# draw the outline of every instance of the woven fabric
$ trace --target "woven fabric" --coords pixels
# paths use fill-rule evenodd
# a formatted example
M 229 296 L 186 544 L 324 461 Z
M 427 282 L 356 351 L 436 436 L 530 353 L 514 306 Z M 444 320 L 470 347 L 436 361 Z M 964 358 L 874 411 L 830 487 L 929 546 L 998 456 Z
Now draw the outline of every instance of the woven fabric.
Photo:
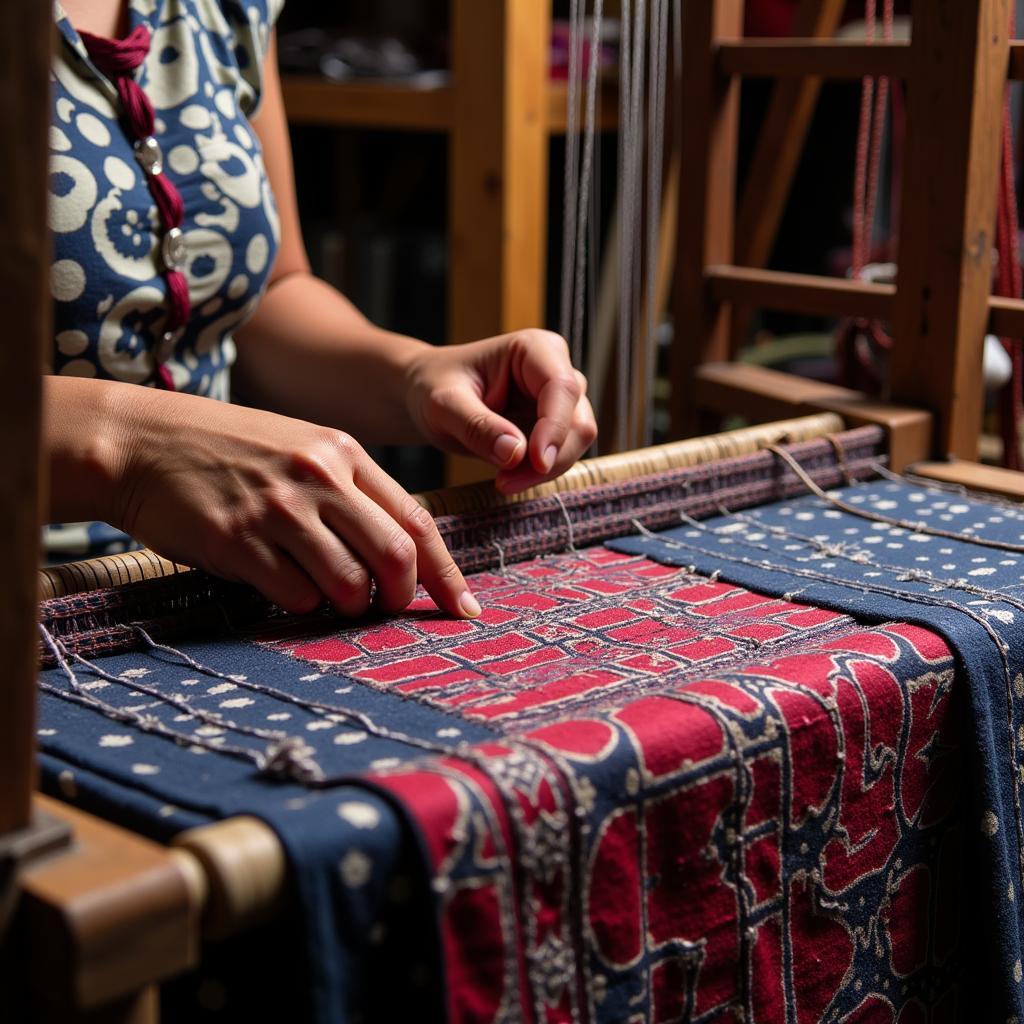
M 955 654 L 965 685 L 972 773 L 970 898 L 984 911 L 977 937 L 984 973 L 978 976 L 978 1009 L 987 1020 L 1024 1019 L 1021 955 L 1022 918 L 1019 895 L 1024 887 L 1024 827 L 1020 808 L 1024 778 L 1019 751 L 1024 742 L 1024 647 L 1019 638 L 1024 607 L 1024 510 L 1020 507 L 902 481 L 881 481 L 692 524 L 660 534 L 613 541 L 615 550 L 645 555 L 663 563 L 719 573 L 722 579 L 855 615 L 862 621 L 898 620 L 923 626 L 943 636 Z
M 592 548 L 473 577 L 486 614 L 475 623 L 442 619 L 423 598 L 402 616 L 342 628 L 332 620 L 277 621 L 230 641 L 191 641 L 182 648 L 201 668 L 163 651 L 97 658 L 103 676 L 77 665 L 77 690 L 58 668 L 44 671 L 40 737 L 48 786 L 156 835 L 232 814 L 256 813 L 278 830 L 292 864 L 310 971 L 311 1013 L 317 1021 L 447 1019 L 453 1022 L 596 1022 L 921 1020 L 954 1010 L 962 959 L 956 893 L 961 842 L 958 689 L 948 648 L 928 631 L 902 624 L 866 630 L 844 616 L 699 577 L 637 557 Z

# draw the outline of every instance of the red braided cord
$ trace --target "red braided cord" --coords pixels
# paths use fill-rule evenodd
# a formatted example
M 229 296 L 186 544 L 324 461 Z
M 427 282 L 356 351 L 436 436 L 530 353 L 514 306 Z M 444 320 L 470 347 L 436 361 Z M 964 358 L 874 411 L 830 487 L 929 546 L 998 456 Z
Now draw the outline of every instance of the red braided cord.
M 129 134 L 137 142 L 152 138 L 155 128 L 155 118 L 152 104 L 132 75 L 145 59 L 149 51 L 152 36 L 146 26 L 140 24 L 122 40 L 111 40 L 84 32 L 79 33 L 89 55 L 98 68 L 110 77 L 116 86 Z M 181 228 L 184 220 L 184 204 L 180 193 L 166 173 L 146 173 L 148 186 L 159 214 L 160 221 L 165 233 Z M 191 304 L 187 280 L 182 271 L 168 266 L 164 272 L 167 288 L 167 315 L 165 331 L 170 334 L 187 323 L 191 312 Z M 173 378 L 164 363 L 158 360 L 155 372 L 157 385 L 174 391 Z
M 869 75 L 862 78 L 862 93 L 855 162 L 851 272 L 854 277 L 859 276 L 872 257 L 873 232 L 881 173 L 881 155 L 884 138 L 885 116 L 890 93 L 888 78 L 880 78 L 877 83 Z M 857 344 L 858 336 L 865 336 L 874 348 L 884 350 L 891 347 L 891 339 L 878 322 L 859 320 L 847 322 L 840 327 L 836 340 L 840 381 L 857 386 L 865 377 L 874 388 L 882 384 L 878 369 L 871 360 L 869 348 Z M 865 26 L 867 41 L 875 40 L 877 20 L 877 0 L 865 0 Z M 891 39 L 894 15 L 894 0 L 885 0 L 882 15 L 884 38 Z
M 886 114 L 889 95 L 889 79 L 882 76 L 877 82 L 871 128 L 872 138 L 864 220 L 866 229 L 866 237 L 863 244 L 863 254 L 866 262 L 870 262 L 872 255 L 872 247 L 880 179 L 881 157 L 884 139 Z M 894 16 L 894 0 L 885 0 L 883 11 L 883 38 L 891 41 Z M 875 24 L 869 24 L 868 33 L 869 40 L 875 37 Z

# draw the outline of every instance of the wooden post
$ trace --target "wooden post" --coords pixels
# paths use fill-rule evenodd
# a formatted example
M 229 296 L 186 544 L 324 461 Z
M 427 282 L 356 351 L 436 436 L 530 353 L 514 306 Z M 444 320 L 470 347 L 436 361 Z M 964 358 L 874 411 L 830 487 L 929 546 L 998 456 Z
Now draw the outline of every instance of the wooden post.
M 454 117 L 450 135 L 449 340 L 463 342 L 545 323 L 545 259 L 547 242 L 548 90 L 550 31 L 550 4 L 536 0 L 453 0 Z
M 894 345 L 891 361 L 891 395 L 898 402 L 925 406 L 937 416 L 935 448 L 937 455 L 976 459 L 983 403 L 982 355 L 988 317 L 1004 98 L 1008 67 L 1010 0 L 913 0 L 913 31 L 898 281 L 893 323 Z
M 672 363 L 672 434 L 676 437 L 693 433 L 696 425 L 694 394 L 695 370 L 702 363 L 729 358 L 729 307 L 714 303 L 705 282 L 704 267 L 710 264 L 733 264 L 739 81 L 721 77 L 716 69 L 715 44 L 742 37 L 743 0 L 704 0 L 683 5 L 683 47 L 680 94 L 683 126 L 674 305 L 675 335 Z
M 43 344 L 50 335 L 50 298 L 48 288 L 50 253 L 46 214 L 49 107 L 48 77 L 51 54 L 51 11 L 37 0 L 5 0 L 0 7 L 0 144 L 0 217 L 4 238 L 0 251 L 0 306 L 4 311 L 4 342 L 0 347 L 0 556 L 5 581 L 0 593 L 0 648 L 4 655 L 0 729 L 0 835 L 29 825 L 34 775 L 34 713 L 36 694 L 37 639 L 35 629 L 40 513 L 39 449 Z
M 548 89 L 551 10 L 547 0 L 452 0 L 452 16 L 454 93 L 452 122 L 449 135 L 448 341 L 455 344 L 545 324 L 548 176 Z M 448 483 L 462 483 L 494 474 L 490 467 L 478 460 L 454 457 L 448 463 Z

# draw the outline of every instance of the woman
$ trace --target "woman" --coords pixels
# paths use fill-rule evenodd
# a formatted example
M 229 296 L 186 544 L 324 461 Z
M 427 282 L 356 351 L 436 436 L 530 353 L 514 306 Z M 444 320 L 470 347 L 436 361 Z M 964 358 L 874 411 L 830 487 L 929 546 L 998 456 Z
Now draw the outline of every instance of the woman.
M 472 618 L 481 611 L 427 514 L 370 460 L 354 437 L 375 443 L 431 442 L 453 452 L 470 452 L 498 467 L 497 487 L 507 494 L 559 475 L 590 446 L 596 431 L 583 377 L 572 369 L 563 340 L 544 331 L 529 331 L 441 349 L 375 328 L 338 292 L 311 276 L 300 233 L 289 144 L 272 37 L 276 0 L 104 0 L 67 0 L 55 11 L 61 38 L 54 64 L 50 219 L 56 247 L 51 284 L 55 302 L 54 374 L 45 381 L 46 441 L 51 467 L 51 520 L 105 520 L 167 556 L 255 586 L 287 611 L 307 612 L 326 599 L 343 614 L 399 610 L 411 600 L 418 578 L 443 611 Z M 227 404 L 229 369 L 264 411 Z

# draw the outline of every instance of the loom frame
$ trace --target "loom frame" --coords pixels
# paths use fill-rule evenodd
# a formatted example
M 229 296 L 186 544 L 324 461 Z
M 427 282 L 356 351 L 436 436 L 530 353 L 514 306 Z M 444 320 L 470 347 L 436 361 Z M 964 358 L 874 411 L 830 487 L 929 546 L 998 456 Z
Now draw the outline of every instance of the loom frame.
M 21 916 L 10 942 L 46 949 L 48 960 L 28 973 L 34 1007 L 45 1020 L 156 1024 L 156 984 L 197 963 L 201 908 L 207 907 L 207 931 L 245 926 L 253 914 L 271 912 L 282 881 L 280 845 L 265 826 L 241 818 L 184 834 L 170 851 L 56 801 L 34 795 L 34 723 L 39 495 L 40 374 L 49 333 L 48 252 L 45 208 L 47 83 L 52 35 L 49 7 L 30 0 L 8 0 L 0 9 L 0 93 L 19 101 L 0 104 L 0 131 L 24 145 L 0 149 L 0 175 L 17 186 L 0 189 L 0 215 L 10 232 L 0 260 L 0 291 L 14 344 L 2 348 L 0 369 L 0 488 L 5 528 L 0 537 L 10 570 L 0 606 L 0 633 L 9 655 L 6 713 L 0 721 L 0 769 L 8 783 L 0 794 L 0 838 L 31 825 L 36 808 L 50 812 L 73 829 L 74 845 L 21 872 Z M 942 336 L 942 351 L 953 354 L 948 374 L 938 359 L 918 389 L 907 379 L 905 398 L 926 404 L 940 419 L 936 442 L 931 441 L 931 412 L 876 407 L 846 390 L 795 393 L 792 378 L 737 381 L 734 370 L 700 365 L 728 352 L 730 307 L 779 301 L 796 310 L 861 306 L 911 323 L 921 310 L 921 297 L 860 286 L 733 267 L 731 175 L 735 173 L 736 74 L 851 74 L 860 58 L 893 74 L 902 67 L 919 79 L 934 79 L 912 46 L 864 47 L 795 41 L 768 46 L 739 41 L 737 0 L 708 0 L 687 23 L 686 45 L 696 54 L 682 88 L 693 117 L 688 132 L 706 159 L 685 164 L 679 205 L 680 251 L 675 284 L 681 310 L 692 316 L 699 342 L 689 363 L 677 360 L 677 418 L 684 412 L 682 397 L 715 384 L 714 409 L 759 400 L 764 417 L 832 408 L 851 422 L 882 422 L 889 430 L 893 462 L 904 465 L 930 450 L 970 456 L 970 398 L 959 393 L 964 364 L 977 352 L 977 334 L 989 324 L 1000 333 L 1024 335 L 1024 301 L 990 299 L 964 243 L 992 221 L 980 192 L 994 150 L 988 136 L 1006 74 L 1024 78 L 1024 49 L 1001 36 L 986 44 L 977 28 L 1006 10 L 1007 0 L 915 0 L 915 17 L 942 11 L 974 25 L 975 53 L 950 81 L 971 85 L 955 125 L 966 138 L 976 129 L 988 141 L 982 152 L 965 156 L 964 216 L 946 224 L 957 258 L 926 269 L 932 285 L 957 278 L 952 294 L 955 327 Z M 981 468 L 953 467 L 948 474 L 973 486 L 1022 496 L 1020 486 Z M 133 560 L 144 576 L 179 571 L 171 562 L 139 556 Z M 911 330 L 901 347 L 916 373 L 925 335 Z M 921 122 L 915 135 L 919 168 L 933 152 Z M 954 33 L 936 30 L 936 46 L 956 51 Z M 643 473 L 645 460 L 621 459 L 622 472 Z M 942 177 L 944 190 L 957 191 L 950 175 Z M 432 500 L 451 504 L 450 492 Z M 966 268 L 970 287 L 959 286 Z
M 684 122 L 682 167 L 675 286 L 675 321 L 691 329 L 686 344 L 677 343 L 673 352 L 672 415 L 675 435 L 694 433 L 702 414 L 771 407 L 775 410 L 822 407 L 806 388 L 796 385 L 797 402 L 785 403 L 787 382 L 767 372 L 733 364 L 734 320 L 752 308 L 892 320 L 896 340 L 891 367 L 891 399 L 934 416 L 934 437 L 916 457 L 977 461 L 982 406 L 981 353 L 985 333 L 1024 337 L 1024 301 L 991 297 L 990 239 L 994 237 L 996 180 L 1000 156 L 1003 93 L 1008 82 L 1024 73 L 1024 41 L 1009 39 L 1010 0 L 913 0 L 911 41 L 854 42 L 824 37 L 837 25 L 841 5 L 829 0 L 802 0 L 797 25 L 812 38 L 742 39 L 742 0 L 713 0 L 685 6 L 680 104 L 698 114 Z M 910 82 L 899 265 L 905 268 L 902 281 L 894 286 L 763 270 L 787 196 L 820 79 L 858 78 L 883 74 Z M 739 238 L 734 230 L 739 88 L 742 75 L 779 79 L 741 212 Z M 852 411 L 864 397 L 850 390 L 843 397 L 829 390 L 826 401 L 842 398 Z M 935 108 L 944 110 L 941 120 L 927 117 Z

